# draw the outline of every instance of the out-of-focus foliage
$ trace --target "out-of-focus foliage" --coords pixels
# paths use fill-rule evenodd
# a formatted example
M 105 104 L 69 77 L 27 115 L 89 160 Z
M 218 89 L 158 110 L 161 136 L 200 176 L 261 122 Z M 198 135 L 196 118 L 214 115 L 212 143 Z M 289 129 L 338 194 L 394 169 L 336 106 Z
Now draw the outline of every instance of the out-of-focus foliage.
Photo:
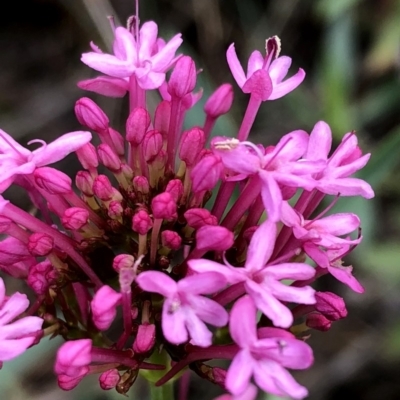
M 198 86 L 203 87 L 205 97 L 218 85 L 226 81 L 233 82 L 225 60 L 225 52 L 230 42 L 235 42 L 238 53 L 244 61 L 255 48 L 263 50 L 265 38 L 277 34 L 282 38 L 283 54 L 293 57 L 293 70 L 301 66 L 307 71 L 306 81 L 294 92 L 281 100 L 264 103 L 253 132 L 253 140 L 266 144 L 291 130 L 303 128 L 309 131 L 317 120 L 323 119 L 331 125 L 337 143 L 347 131 L 356 130 L 363 151 L 373 153 L 370 163 L 359 176 L 371 183 L 376 191 L 376 198 L 371 201 L 360 199 L 340 199 L 334 210 L 354 210 L 362 217 L 364 241 L 351 260 L 357 275 L 366 287 L 366 295 L 356 295 L 328 278 L 323 278 L 319 289 L 335 291 L 347 300 L 349 311 L 347 320 L 336 324 L 329 333 L 313 333 L 310 342 L 314 348 L 316 361 L 313 368 L 297 375 L 298 379 L 310 389 L 310 399 L 338 399 L 346 396 L 366 400 L 380 398 L 387 400 L 400 398 L 400 386 L 397 378 L 400 365 L 400 184 L 399 176 L 400 160 L 400 0 L 277 0 L 146 0 L 141 3 L 141 20 L 153 19 L 158 21 L 162 35 L 170 37 L 174 32 L 182 32 L 186 42 L 184 50 L 193 56 L 202 72 Z M 79 127 L 72 113 L 73 103 L 83 93 L 76 88 L 75 82 L 90 76 L 91 72 L 79 62 L 80 53 L 88 49 L 89 40 L 108 47 L 113 39 L 105 14 L 114 13 L 118 21 L 123 21 L 133 12 L 134 0 L 26 0 L 8 4 L 13 11 L 1 14 L 0 35 L 2 58 L 0 65 L 0 126 L 23 142 L 33 137 L 49 138 Z M 72 393 L 59 393 L 51 372 L 54 347 L 41 345 L 14 362 L 6 364 L 0 374 L 0 386 L 7 394 L 6 399 L 109 399 L 121 397 L 114 392 L 100 393 L 95 382 L 81 385 Z M 236 118 L 222 120 L 216 132 L 225 135 L 233 134 L 243 114 L 247 99 L 238 91 L 235 103 Z M 116 127 L 122 127 L 126 116 L 126 105 L 123 100 L 111 101 L 96 96 L 96 100 L 106 109 Z M 212 388 L 193 378 L 190 399 L 211 398 Z M 189 124 L 202 122 L 201 107 L 197 107 L 190 116 Z M 139 385 L 137 398 L 144 398 L 143 385 Z M 17 193 L 13 195 L 20 205 L 24 203 Z M 22 365 L 32 366 L 19 372 Z M 35 380 L 40 382 L 39 390 L 34 384 Z

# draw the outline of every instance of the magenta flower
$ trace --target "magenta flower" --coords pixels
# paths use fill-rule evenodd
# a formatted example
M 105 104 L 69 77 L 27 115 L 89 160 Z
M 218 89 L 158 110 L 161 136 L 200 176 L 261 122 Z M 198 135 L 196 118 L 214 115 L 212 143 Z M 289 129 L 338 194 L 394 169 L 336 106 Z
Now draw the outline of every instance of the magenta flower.
M 332 143 L 332 136 L 330 127 L 324 121 L 319 121 L 314 127 L 310 135 L 307 151 L 305 155 L 306 160 L 325 161 L 325 167 L 316 173 L 313 177 L 317 180 L 316 188 L 322 192 L 328 194 L 346 196 L 362 196 L 368 199 L 374 197 L 374 193 L 370 185 L 366 182 L 357 178 L 349 178 L 349 176 L 366 166 L 371 154 L 362 155 L 356 135 L 351 132 L 346 134 L 338 147 L 332 155 L 328 157 Z
M 77 150 L 92 139 L 91 132 L 79 131 L 73 132 L 63 135 L 48 145 L 43 141 L 38 139 L 29 141 L 27 145 L 38 142 L 43 146 L 33 151 L 28 150 L 15 141 L 11 136 L 0 130 L 0 193 L 4 192 L 12 183 L 17 175 L 32 174 L 36 168 L 45 166 L 61 160 L 71 153 Z
M 226 168 L 238 174 L 227 180 L 240 180 L 257 174 L 261 181 L 261 193 L 264 205 L 268 213 L 268 217 L 275 222 L 279 221 L 283 196 L 281 186 L 298 187 L 311 190 L 316 186 L 311 174 L 322 166 L 318 161 L 312 162 L 300 160 L 307 149 L 308 137 L 306 131 L 298 130 L 285 135 L 274 148 L 270 148 L 265 151 L 250 142 L 243 142 L 230 138 L 215 138 L 212 142 L 213 152 L 219 156 Z
M 230 284 L 244 282 L 246 291 L 253 299 L 257 307 L 261 311 L 277 326 L 287 328 L 293 323 L 293 317 L 291 311 L 283 304 L 279 300 L 286 302 L 295 302 L 301 304 L 315 304 L 314 290 L 310 287 L 294 287 L 286 285 L 279 281 L 286 279 L 295 280 L 304 280 L 312 278 L 315 273 L 315 269 L 306 264 L 293 262 L 269 265 L 268 261 L 272 254 L 275 242 L 276 232 L 276 224 L 270 221 L 266 221 L 257 229 L 252 238 L 248 249 L 246 262 L 243 268 L 230 266 L 226 260 L 224 265 L 205 259 L 188 260 L 188 265 L 193 271 L 205 273 L 211 271 L 223 275 Z
M 250 380 L 253 375 L 256 383 L 261 389 L 269 393 L 280 396 L 289 396 L 295 399 L 302 399 L 308 395 L 307 389 L 297 383 L 285 368 L 298 369 L 304 369 L 309 367 L 313 361 L 312 349 L 305 343 L 297 339 L 289 332 L 277 329 L 267 330 L 258 338 L 256 327 L 256 309 L 250 297 L 244 296 L 235 303 L 232 309 L 230 319 L 230 334 L 240 349 L 234 358 L 227 373 L 225 385 L 232 394 L 239 395 L 248 389 Z
M 5 287 L 3 279 L 0 278 L 0 361 L 8 361 L 20 355 L 30 346 L 35 342 L 35 334 L 42 329 L 43 319 L 31 316 L 21 318 L 14 322 L 11 322 L 15 319 L 29 307 L 29 300 L 25 294 L 18 293 L 14 293 L 11 297 L 7 298 L 5 294 Z
M 128 29 L 121 27 L 116 28 L 115 33 L 115 37 L 113 49 L 114 55 L 97 52 L 84 53 L 81 59 L 86 65 L 111 77 L 118 78 L 129 78 L 134 74 L 141 89 L 154 89 L 160 87 L 165 80 L 165 73 L 176 60 L 175 53 L 182 42 L 180 34 L 175 35 L 166 45 L 162 40 L 157 38 L 158 30 L 157 23 L 150 21 L 143 24 L 140 30 L 138 40 Z M 125 84 L 111 81 L 102 77 L 104 85 L 111 85 L 111 92 L 118 96 L 124 89 Z M 102 86 L 101 81 L 97 78 L 96 84 Z M 89 86 L 92 91 L 95 86 Z M 103 92 L 108 90 L 103 88 Z
M 221 305 L 210 299 L 199 294 L 211 294 L 223 288 L 226 284 L 225 278 L 220 274 L 211 272 L 187 277 L 176 282 L 165 274 L 157 271 L 147 271 L 140 274 L 136 280 L 140 287 L 144 290 L 161 294 L 165 297 L 162 315 L 162 327 L 165 338 L 170 342 L 176 344 L 180 344 L 186 342 L 190 336 L 192 344 L 204 347 L 211 345 L 212 341 L 212 334 L 207 328 L 205 324 L 206 323 L 219 327 L 226 325 L 228 321 L 228 315 L 225 309 Z
M 244 93 L 257 93 L 263 101 L 268 100 L 273 100 L 282 97 L 295 89 L 304 80 L 305 76 L 304 70 L 300 68 L 297 73 L 290 78 L 284 81 L 283 80 L 287 74 L 292 62 L 291 57 L 283 56 L 271 60 L 279 55 L 279 48 L 269 52 L 263 57 L 259 51 L 253 51 L 249 58 L 248 62 L 247 73 L 245 73 L 238 59 L 235 49 L 234 44 L 231 44 L 227 51 L 227 59 L 231 72 L 238 85 L 242 89 Z M 281 46 L 278 37 L 267 39 L 267 46 L 269 41 L 275 41 L 277 46 Z

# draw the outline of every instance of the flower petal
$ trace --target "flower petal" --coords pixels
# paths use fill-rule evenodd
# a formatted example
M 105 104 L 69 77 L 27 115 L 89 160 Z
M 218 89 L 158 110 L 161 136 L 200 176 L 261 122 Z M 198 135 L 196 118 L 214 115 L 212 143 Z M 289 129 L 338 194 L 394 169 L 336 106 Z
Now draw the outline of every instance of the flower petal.
M 282 194 L 278 184 L 273 177 L 272 174 L 267 171 L 260 171 L 259 175 L 263 182 L 261 192 L 263 203 L 266 209 L 268 216 L 269 220 L 273 222 L 278 222 L 281 216 Z
M 275 86 L 281 82 L 286 76 L 293 60 L 290 57 L 286 56 L 282 56 L 272 61 L 272 62 L 268 70 L 269 74 L 274 85 Z
M 141 273 L 137 276 L 136 281 L 141 288 L 146 291 L 158 293 L 165 297 L 169 298 L 174 296 L 177 290 L 177 283 L 164 273 L 157 271 L 146 271 Z
M 171 343 L 176 344 L 180 344 L 186 342 L 188 339 L 188 334 L 185 325 L 185 311 L 183 307 L 181 307 L 177 310 L 173 312 L 170 310 L 174 307 L 173 300 L 166 299 L 164 302 L 162 314 L 162 327 L 163 333 L 166 339 Z
M 244 296 L 235 302 L 232 308 L 229 327 L 231 336 L 238 345 L 243 348 L 250 347 L 257 339 L 256 324 L 257 326 L 256 315 L 256 309 L 252 299 L 248 296 Z
M 209 347 L 212 343 L 212 333 L 208 330 L 206 326 L 194 312 L 190 311 L 191 312 L 186 312 L 185 324 L 191 338 L 191 341 L 194 345 L 202 347 Z
M 300 68 L 297 73 L 288 79 L 280 83 L 274 87 L 272 93 L 269 98 L 269 100 L 274 100 L 280 98 L 284 96 L 295 89 L 296 88 L 301 84 L 305 77 L 305 73 L 303 69 Z
M 327 160 L 332 144 L 332 135 L 331 130 L 328 124 L 323 121 L 319 121 L 314 125 L 313 129 L 310 134 L 309 142 L 307 151 L 304 157 L 309 160 Z
M 254 360 L 252 358 L 250 354 L 247 350 L 240 350 L 234 358 L 227 372 L 225 383 L 226 388 L 234 395 L 240 395 L 248 388 L 253 371 Z
M 0 340 L 0 361 L 7 361 L 12 359 L 20 355 L 31 345 L 32 345 L 35 339 L 34 337 L 29 337 L 15 340 Z
M 216 272 L 205 272 L 200 274 L 192 275 L 180 280 L 177 284 L 178 291 L 183 293 L 200 294 L 211 294 L 221 289 L 226 286 L 227 282 L 226 278 L 221 274 Z
M 227 311 L 217 302 L 203 296 L 194 296 L 190 298 L 191 306 L 196 315 L 203 321 L 214 326 L 221 327 L 225 326 L 228 322 L 229 317 Z
M 242 88 L 245 83 L 247 78 L 241 65 L 238 59 L 235 49 L 234 43 L 232 43 L 229 47 L 226 54 L 227 58 L 227 61 L 232 74 L 237 83 L 240 88 Z
M 333 275 L 336 279 L 345 284 L 349 287 L 354 291 L 358 293 L 363 293 L 365 289 L 363 287 L 358 281 L 352 274 L 352 267 L 348 266 L 349 267 L 333 266 L 329 265 L 328 268 L 327 268 L 331 275 Z
M 124 96 L 129 88 L 128 82 L 123 79 L 119 78 L 115 78 L 106 76 L 100 76 L 92 79 L 85 80 L 78 82 L 78 87 L 84 90 L 91 91 L 105 96 L 117 98 Z

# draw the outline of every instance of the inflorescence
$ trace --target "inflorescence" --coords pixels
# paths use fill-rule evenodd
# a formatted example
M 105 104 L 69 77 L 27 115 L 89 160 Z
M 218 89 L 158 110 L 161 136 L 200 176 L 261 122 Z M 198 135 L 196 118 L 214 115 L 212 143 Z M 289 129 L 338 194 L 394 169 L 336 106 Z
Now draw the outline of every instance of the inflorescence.
M 159 37 L 156 22 L 139 23 L 137 16 L 130 19 L 127 27 L 114 27 L 113 54 L 107 54 L 91 43 L 92 51 L 82 55 L 82 62 L 104 75 L 78 83 L 80 88 L 117 99 L 129 94 L 129 114 L 123 134 L 110 127 L 109 118 L 95 102 L 85 96 L 74 105 L 78 121 L 95 134 L 101 143 L 94 147 L 90 131 L 69 132 L 48 145 L 39 139 L 29 142 L 41 144 L 35 151 L 28 150 L 0 130 L 0 193 L 14 184 L 24 188 L 36 211 L 30 214 L 0 196 L 0 229 L 5 238 L 0 243 L 0 270 L 27 283 L 37 295 L 30 307 L 26 294 L 16 293 L 7 298 L 3 281 L 0 277 L 0 361 L 6 361 L 18 356 L 45 336 L 61 336 L 66 340 L 57 353 L 55 369 L 61 389 L 73 389 L 87 374 L 98 374 L 101 388 L 127 393 L 140 372 L 158 387 L 177 376 L 188 366 L 198 375 L 223 387 L 228 393 L 219 399 L 254 399 L 258 390 L 299 399 L 306 397 L 308 391 L 294 380 L 287 369 L 306 369 L 313 363 L 313 354 L 305 339 L 310 329 L 328 330 L 333 322 L 347 315 L 343 299 L 331 292 L 316 292 L 310 285 L 327 272 L 359 294 L 364 291 L 349 267 L 342 265 L 342 260 L 361 240 L 360 221 L 356 214 L 314 214 L 327 194 L 335 200 L 340 196 L 361 196 L 368 199 L 375 195 L 366 181 L 350 177 L 366 165 L 370 154 L 362 155 L 354 132 L 347 133 L 333 154 L 330 127 L 320 120 L 310 134 L 298 129 L 283 136 L 276 145 L 265 146 L 247 141 L 255 118 L 263 102 L 278 99 L 295 89 L 306 78 L 303 69 L 285 80 L 292 58 L 280 55 L 280 41 L 276 36 L 266 40 L 265 55 L 255 50 L 249 58 L 247 72 L 242 69 L 233 44 L 227 49 L 227 61 L 236 83 L 250 99 L 238 132 L 226 136 L 212 136 L 216 119 L 229 112 L 234 98 L 231 84 L 223 84 L 206 100 L 204 124 L 182 131 L 185 115 L 203 95 L 195 89 L 198 71 L 192 58 L 176 53 L 182 42 L 180 33 L 167 42 Z M 75 177 L 75 187 L 67 174 L 49 166 L 71 153 L 75 153 L 82 167 Z M 158 91 L 161 99 L 152 113 L 146 105 L 147 92 Z M 229 369 L 209 365 L 209 360 L 231 359 Z

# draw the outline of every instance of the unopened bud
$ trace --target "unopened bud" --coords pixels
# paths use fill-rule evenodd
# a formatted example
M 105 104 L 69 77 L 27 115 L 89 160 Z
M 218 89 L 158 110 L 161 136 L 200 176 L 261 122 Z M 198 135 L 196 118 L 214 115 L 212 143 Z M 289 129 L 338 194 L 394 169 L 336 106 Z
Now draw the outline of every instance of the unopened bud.
M 171 74 L 170 79 L 168 83 L 168 93 L 173 97 L 179 98 L 183 98 L 187 94 L 193 91 L 194 87 L 195 89 L 197 74 L 195 64 L 193 60 L 188 56 L 182 56 L 177 62 Z
M 146 109 L 140 107 L 136 107 L 130 114 L 127 120 L 126 125 L 126 140 L 136 146 L 140 144 L 143 140 L 151 121 L 150 116 Z
M 198 159 L 201 151 L 203 149 L 205 142 L 205 136 L 203 130 L 197 127 L 194 127 L 182 133 L 179 155 L 180 159 L 185 162 L 188 167 L 192 167 Z
M 99 381 L 100 387 L 104 390 L 109 390 L 115 388 L 117 384 L 119 381 L 120 377 L 119 373 L 117 369 L 111 369 L 106 371 L 99 376 Z
M 148 213 L 144 210 L 140 210 L 133 216 L 132 221 L 132 230 L 140 234 L 141 235 L 145 235 L 152 228 L 153 224 L 153 223 Z
M 182 242 L 182 238 L 179 236 L 177 232 L 169 230 L 166 230 L 161 233 L 161 237 L 162 245 L 167 247 L 173 250 L 178 250 L 180 247 Z
M 94 195 L 93 191 L 93 187 L 94 179 L 89 172 L 85 171 L 78 171 L 75 178 L 75 183 L 77 187 L 81 192 L 87 196 L 92 196 Z
M 153 213 L 154 219 L 162 219 L 171 220 L 177 217 L 177 206 L 171 194 L 167 192 L 164 192 L 154 197 L 152 201 L 151 206 Z
M 139 326 L 137 334 L 134 342 L 133 347 L 134 352 L 141 353 L 146 353 L 150 351 L 153 347 L 155 343 L 156 336 L 155 325 L 153 324 L 144 324 Z
M 184 215 L 189 226 L 197 230 L 198 229 L 205 225 L 217 225 L 217 218 L 213 215 L 208 210 L 201 208 L 193 208 L 186 211 Z
M 107 176 L 103 175 L 98 175 L 95 179 L 93 183 L 93 191 L 96 196 L 100 199 L 104 201 L 106 201 L 110 200 L 113 196 L 113 188 Z
M 307 315 L 306 321 L 306 325 L 310 328 L 321 331 L 327 331 L 331 328 L 332 322 L 327 319 L 324 315 L 317 313 L 311 313 Z
M 53 249 L 54 244 L 54 240 L 51 236 L 44 233 L 34 233 L 29 236 L 29 240 L 27 246 L 30 253 L 34 256 L 45 256 L 49 254 Z
M 67 175 L 60 171 L 56 169 L 48 167 L 42 167 L 36 169 L 33 174 L 36 184 L 42 189 L 46 191 L 51 194 L 67 194 L 72 192 L 72 181 Z
M 85 225 L 86 225 L 89 219 L 89 214 L 88 210 L 78 207 L 72 207 L 65 210 L 63 215 L 61 219 L 63 226 L 67 229 L 75 230 L 79 230 Z
M 182 196 L 184 191 L 183 185 L 180 179 L 174 179 L 170 181 L 169 181 L 165 189 L 165 192 L 167 192 L 171 194 L 174 200 L 174 201 L 178 203 Z
M 117 256 L 116 256 L 113 261 L 113 269 L 117 272 L 119 273 L 121 269 L 125 269 L 132 268 L 134 264 L 134 260 L 135 261 L 133 256 L 128 254 L 121 254 Z
M 162 149 L 163 141 L 161 133 L 155 130 L 150 130 L 152 131 L 147 132 L 145 136 L 141 145 L 142 149 L 143 157 L 147 163 L 152 163 L 155 159 L 158 154 Z
M 315 295 L 316 301 L 315 305 L 315 309 L 325 316 L 325 317 L 331 321 L 335 321 L 347 317 L 347 311 L 345 303 L 343 299 L 335 294 L 330 292 L 316 292 Z
M 215 90 L 211 96 L 209 97 L 204 106 L 204 110 L 206 114 L 213 118 L 217 118 L 222 115 L 228 112 L 232 105 L 234 96 L 233 91 L 232 85 L 228 84 L 223 84 Z
M 226 228 L 221 226 L 214 226 L 206 225 L 197 230 L 196 235 L 196 248 L 199 250 L 208 251 L 212 250 L 217 251 L 224 251 L 229 249 L 233 245 L 234 241 L 234 234 Z
M 99 145 L 97 149 L 99 158 L 101 163 L 112 172 L 119 172 L 121 169 L 121 161 L 119 157 L 113 150 L 109 145 L 103 143 Z
M 89 170 L 94 169 L 98 167 L 98 159 L 96 151 L 95 146 L 88 142 L 80 148 L 75 152 L 81 164 L 84 169 Z
M 108 129 L 109 120 L 105 113 L 101 109 L 96 103 L 87 97 L 83 97 L 76 102 L 75 107 L 75 113 L 78 120 L 81 124 L 97 132 L 103 132 Z

